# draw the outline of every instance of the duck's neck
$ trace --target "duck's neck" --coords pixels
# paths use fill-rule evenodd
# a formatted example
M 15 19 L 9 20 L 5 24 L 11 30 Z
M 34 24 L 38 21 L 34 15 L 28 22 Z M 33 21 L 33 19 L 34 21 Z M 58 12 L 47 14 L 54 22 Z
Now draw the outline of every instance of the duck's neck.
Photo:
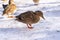
M 9 4 L 15 4 L 14 1 L 15 0 L 9 0 Z

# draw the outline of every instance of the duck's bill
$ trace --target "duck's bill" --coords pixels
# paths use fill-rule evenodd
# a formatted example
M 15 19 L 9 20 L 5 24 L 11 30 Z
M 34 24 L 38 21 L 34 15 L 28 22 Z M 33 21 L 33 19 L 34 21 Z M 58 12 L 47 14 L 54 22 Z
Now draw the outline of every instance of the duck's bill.
M 44 16 L 41 17 L 45 20 Z

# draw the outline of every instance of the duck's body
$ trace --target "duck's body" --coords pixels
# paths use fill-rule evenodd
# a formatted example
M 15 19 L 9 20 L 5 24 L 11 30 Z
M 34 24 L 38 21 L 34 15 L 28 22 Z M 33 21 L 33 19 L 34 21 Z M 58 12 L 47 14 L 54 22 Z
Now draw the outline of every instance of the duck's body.
M 16 10 L 16 6 L 13 1 L 14 0 L 9 0 L 9 5 L 7 6 L 3 12 L 3 16 L 4 15 L 8 16 L 8 18 L 12 17 L 12 14 L 14 14 Z
M 15 17 L 19 19 L 19 21 L 27 24 L 32 24 L 38 22 L 40 18 L 33 13 L 35 12 L 30 11 L 23 13 Z M 37 17 L 38 17 L 38 18 L 37 19 Z M 38 20 L 35 20 L 36 19 Z
M 33 0 L 34 4 L 37 5 L 38 5 L 39 1 L 40 0 Z
M 26 24 L 27 24 L 28 28 L 32 28 L 31 24 L 37 23 L 40 19 L 40 17 L 37 13 L 36 15 L 37 12 L 29 11 L 26 12 L 21 14 L 17 16 L 16 15 L 17 20 Z M 40 13 L 39 12 L 39 14 L 40 14 Z

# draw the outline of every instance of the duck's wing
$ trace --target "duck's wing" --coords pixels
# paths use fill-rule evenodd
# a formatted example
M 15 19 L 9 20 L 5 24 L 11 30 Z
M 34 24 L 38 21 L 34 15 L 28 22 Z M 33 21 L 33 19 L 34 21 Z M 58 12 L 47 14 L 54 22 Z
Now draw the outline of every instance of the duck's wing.
M 23 14 L 19 15 L 19 18 L 22 20 L 32 20 L 33 17 L 31 13 L 21 13 Z

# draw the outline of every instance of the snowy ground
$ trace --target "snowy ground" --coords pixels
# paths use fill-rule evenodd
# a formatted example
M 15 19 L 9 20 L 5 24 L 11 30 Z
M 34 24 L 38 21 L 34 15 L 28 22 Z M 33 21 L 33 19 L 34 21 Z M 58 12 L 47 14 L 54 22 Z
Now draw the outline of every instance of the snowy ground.
M 35 10 L 41 10 L 44 13 L 45 20 L 42 19 L 42 20 L 35 24 L 33 24 L 34 29 L 31 30 L 27 28 L 26 24 L 23 24 L 23 23 L 14 20 L 14 19 L 6 20 L 3 18 L 3 16 L 1 16 L 3 9 L 2 6 L 0 6 L 0 40 L 60 40 L 60 2 L 59 1 L 54 1 L 54 2 L 47 2 L 47 3 L 45 3 L 44 2 L 40 4 L 38 6 L 36 6 L 31 3 L 29 1 L 28 4 L 27 3 L 24 4 L 23 2 L 23 5 L 22 4 L 20 5 L 20 4 L 18 4 L 18 2 L 16 4 L 18 8 L 17 8 L 18 9 L 17 12 L 14 15 L 17 15 L 23 12 L 30 10 L 35 11 Z M 0 4 L 1 5 L 1 3 Z M 18 4 L 18 5 L 17 5 Z

